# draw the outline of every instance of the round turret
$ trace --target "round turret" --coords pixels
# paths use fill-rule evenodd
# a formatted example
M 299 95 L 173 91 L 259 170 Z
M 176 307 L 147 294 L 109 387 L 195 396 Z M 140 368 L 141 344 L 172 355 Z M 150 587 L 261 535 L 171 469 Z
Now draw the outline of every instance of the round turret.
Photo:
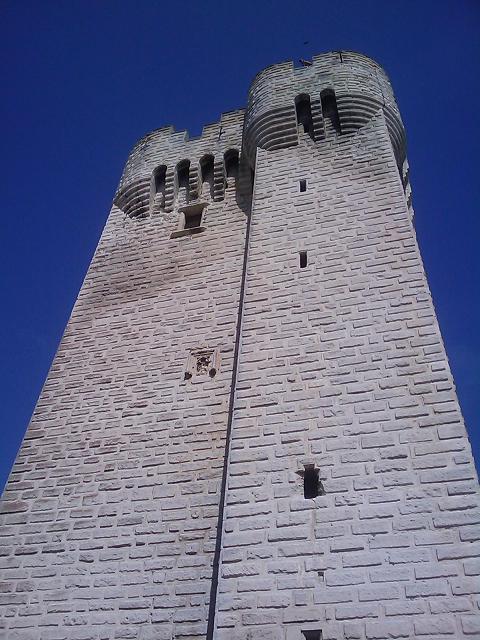
M 336 135 L 348 135 L 365 125 L 374 115 L 383 110 L 398 165 L 401 166 L 405 158 L 405 133 L 399 112 L 388 77 L 378 64 L 364 55 L 348 51 L 338 51 L 315 56 L 311 63 L 304 62 L 305 66 L 297 68 L 290 62 L 272 65 L 257 74 L 250 87 L 244 130 L 244 150 L 253 165 L 257 147 L 269 150 L 293 146 L 298 143 L 298 133 L 301 129 L 317 142 Z

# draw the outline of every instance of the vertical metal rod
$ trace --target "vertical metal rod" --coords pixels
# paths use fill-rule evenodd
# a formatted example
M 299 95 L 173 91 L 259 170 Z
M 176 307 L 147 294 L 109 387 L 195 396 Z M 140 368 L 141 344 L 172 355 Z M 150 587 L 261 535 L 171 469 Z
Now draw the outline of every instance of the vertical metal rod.
M 231 384 L 227 422 L 224 459 L 220 493 L 219 508 L 216 533 L 216 541 L 213 562 L 206 640 L 214 640 L 215 616 L 219 578 L 220 560 L 227 485 L 230 447 L 231 441 L 234 405 L 240 347 L 246 277 L 249 247 L 251 222 L 253 211 L 255 178 L 254 180 L 251 207 L 247 219 L 242 272 L 237 321 L 234 353 Z

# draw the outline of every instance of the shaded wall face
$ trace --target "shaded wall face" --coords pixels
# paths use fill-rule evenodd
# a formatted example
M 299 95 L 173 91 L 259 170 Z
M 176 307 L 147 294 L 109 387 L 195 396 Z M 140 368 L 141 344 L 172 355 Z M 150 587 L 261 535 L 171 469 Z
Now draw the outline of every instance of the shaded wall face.
M 171 240 L 170 233 L 177 228 L 179 212 L 138 221 L 126 218 L 117 208 L 113 209 L 64 336 L 3 497 L 1 523 L 1 638 L 26 640 L 96 638 L 205 638 L 230 383 L 244 241 L 245 217 L 236 204 L 234 185 L 222 203 L 210 203 L 203 213 L 204 233 Z M 214 378 L 206 370 L 185 380 L 189 351 L 195 349 L 219 350 Z
M 468 637 L 476 606 L 470 595 L 477 590 L 467 572 L 479 493 L 468 443 L 385 122 L 381 113 L 354 135 L 320 146 L 304 135 L 298 147 L 258 152 L 228 484 L 217 612 L 217 640 L 306 640 L 303 631 L 322 632 L 324 640 L 406 637 Z M 324 495 L 306 500 L 303 476 L 311 468 L 317 469 Z M 300 192 L 301 180 L 306 179 L 306 191 Z

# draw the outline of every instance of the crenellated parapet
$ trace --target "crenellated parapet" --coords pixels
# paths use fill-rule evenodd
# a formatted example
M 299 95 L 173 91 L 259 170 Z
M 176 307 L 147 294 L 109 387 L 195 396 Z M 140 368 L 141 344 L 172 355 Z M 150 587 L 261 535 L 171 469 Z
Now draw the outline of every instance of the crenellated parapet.
M 317 143 L 333 136 L 350 134 L 365 125 L 379 110 L 383 110 L 398 165 L 402 167 L 405 157 L 405 133 L 400 115 L 388 77 L 378 64 L 364 55 L 349 51 L 335 51 L 315 56 L 312 62 L 298 68 L 291 62 L 272 65 L 257 74 L 251 85 L 245 119 L 244 142 L 245 152 L 253 164 L 257 147 L 269 150 L 297 145 L 299 132 L 303 129 Z
M 390 82 L 382 67 L 365 55 L 349 51 L 337 51 L 318 55 L 299 68 L 288 62 L 272 65 L 257 74 L 250 87 L 247 108 L 223 114 L 219 122 L 205 126 L 200 136 L 191 138 L 186 131 L 177 132 L 171 127 L 161 128 L 147 135 L 136 144 L 128 158 L 114 202 L 129 217 L 139 218 L 180 209 L 190 204 L 206 206 L 209 202 L 223 201 L 227 185 L 234 180 L 237 200 L 240 207 L 247 212 L 250 205 L 252 177 L 257 148 L 272 150 L 296 146 L 301 136 L 306 134 L 317 145 L 339 140 L 354 133 L 366 124 L 379 112 L 383 113 L 407 196 L 409 191 L 404 128 Z
M 163 211 L 167 213 L 191 203 L 219 202 L 224 198 L 226 186 L 235 181 L 235 189 L 244 193 L 249 194 L 250 171 L 241 156 L 241 144 L 243 131 L 244 109 L 223 114 L 219 122 L 205 126 L 200 136 L 190 138 L 187 131 L 176 132 L 173 127 L 162 128 L 149 133 L 137 143 L 130 154 L 113 202 L 130 217 L 140 218 Z

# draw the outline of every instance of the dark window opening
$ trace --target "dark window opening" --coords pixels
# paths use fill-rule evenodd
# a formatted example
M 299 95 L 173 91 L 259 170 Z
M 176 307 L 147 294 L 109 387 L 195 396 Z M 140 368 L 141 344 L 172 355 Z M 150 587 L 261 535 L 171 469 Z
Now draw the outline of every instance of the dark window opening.
M 305 639 L 306 640 L 322 640 L 322 631 L 320 630 L 302 630 L 302 633 Z
M 311 499 L 316 497 L 321 494 L 321 484 L 319 480 L 319 470 L 314 468 L 312 464 L 312 466 L 306 466 L 304 473 L 304 499 Z
M 320 93 L 323 118 L 327 125 L 329 124 L 333 127 L 337 134 L 341 134 L 341 129 L 335 93 L 332 89 L 326 89 Z
M 307 184 L 307 183 L 306 179 L 301 179 L 299 182 L 300 193 L 301 192 L 306 192 Z
M 232 149 L 226 152 L 224 156 L 225 169 L 225 173 L 227 178 L 231 177 L 236 179 L 238 177 L 239 165 L 239 154 L 238 150 Z
M 198 212 L 197 210 L 193 212 L 184 212 L 185 220 L 184 229 L 189 229 L 196 228 L 201 226 L 202 216 L 202 211 Z
M 207 203 L 197 203 L 195 204 L 191 204 L 181 207 L 179 210 L 180 215 L 178 228 L 170 234 L 171 239 L 195 235 L 205 231 L 203 215 Z
M 301 251 L 299 252 L 300 268 L 304 269 L 307 265 L 307 251 Z
M 306 95 L 299 95 L 295 100 L 296 113 L 297 123 L 301 131 L 303 127 L 303 132 L 309 135 L 314 140 L 313 121 L 312 117 L 311 108 L 310 97 Z
M 163 194 L 164 196 L 165 190 L 166 178 L 166 174 L 167 166 L 163 165 L 155 169 L 154 174 L 154 188 L 155 194 Z
M 200 186 L 202 187 L 204 183 L 208 183 L 210 192 L 210 196 L 213 197 L 214 189 L 214 159 L 213 155 L 205 155 L 200 161 Z
M 189 183 L 190 165 L 190 161 L 185 160 L 180 162 L 177 166 L 176 170 L 177 176 L 177 184 L 178 190 L 184 188 L 186 192 L 186 199 L 188 203 L 189 191 Z

